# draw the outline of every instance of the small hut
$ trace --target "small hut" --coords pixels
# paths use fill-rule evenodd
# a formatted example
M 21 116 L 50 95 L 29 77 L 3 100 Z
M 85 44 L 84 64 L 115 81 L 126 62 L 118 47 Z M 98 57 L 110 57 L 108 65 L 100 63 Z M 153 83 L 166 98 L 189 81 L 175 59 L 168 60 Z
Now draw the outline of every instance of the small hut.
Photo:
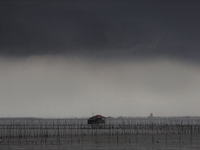
M 88 119 L 88 124 L 92 124 L 90 125 L 95 124 L 105 124 L 105 121 L 106 117 L 99 115 L 95 115 L 97 116 L 94 116 Z

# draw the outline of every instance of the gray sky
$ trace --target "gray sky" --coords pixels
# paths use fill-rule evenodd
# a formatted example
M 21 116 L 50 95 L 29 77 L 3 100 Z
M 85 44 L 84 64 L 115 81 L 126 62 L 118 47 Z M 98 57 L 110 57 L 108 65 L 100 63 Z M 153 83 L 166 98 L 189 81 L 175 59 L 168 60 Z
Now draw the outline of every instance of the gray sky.
M 200 24 L 199 17 L 200 12 L 199 8 L 200 4 L 194 1 L 150 1 L 131 1 L 127 0 L 123 1 L 60 1 L 22 1 L 6 0 L 0 2 L 0 99 L 0 117 L 87 117 L 92 115 L 92 113 L 115 117 L 120 116 L 147 116 L 151 113 L 157 116 L 198 116 L 200 112 L 198 107 L 200 103 L 199 98 L 200 78 L 199 53 L 199 28 Z

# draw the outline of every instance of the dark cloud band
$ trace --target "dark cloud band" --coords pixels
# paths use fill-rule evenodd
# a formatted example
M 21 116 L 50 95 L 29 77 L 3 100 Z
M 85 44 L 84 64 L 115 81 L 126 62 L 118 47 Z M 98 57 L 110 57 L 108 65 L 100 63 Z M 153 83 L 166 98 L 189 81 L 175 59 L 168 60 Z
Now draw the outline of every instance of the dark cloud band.
M 103 1 L 99 2 L 89 1 L 24 1 L 15 1 L 8 0 L 0 2 L 0 11 L 1 15 L 0 30 L 0 54 L 10 56 L 44 55 L 45 54 L 74 54 L 111 56 L 142 56 L 148 57 L 163 55 L 185 58 L 195 59 L 199 59 L 200 53 L 198 50 L 199 46 L 199 29 L 200 22 L 197 15 L 200 13 L 199 7 L 200 3 L 181 1 L 183 2 L 173 1 L 127 1 Z

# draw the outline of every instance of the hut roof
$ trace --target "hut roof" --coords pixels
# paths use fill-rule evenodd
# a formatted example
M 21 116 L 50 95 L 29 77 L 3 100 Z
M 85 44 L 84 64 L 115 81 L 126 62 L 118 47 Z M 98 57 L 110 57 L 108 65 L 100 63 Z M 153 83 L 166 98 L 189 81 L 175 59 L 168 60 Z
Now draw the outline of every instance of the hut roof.
M 106 118 L 106 117 L 99 115 L 97 115 L 92 117 L 90 118 Z

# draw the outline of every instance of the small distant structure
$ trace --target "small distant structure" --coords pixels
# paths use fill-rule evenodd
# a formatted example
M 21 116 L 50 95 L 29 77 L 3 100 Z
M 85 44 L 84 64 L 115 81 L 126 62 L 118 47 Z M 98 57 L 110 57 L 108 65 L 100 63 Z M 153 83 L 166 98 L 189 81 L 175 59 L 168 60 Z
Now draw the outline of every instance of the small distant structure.
M 149 118 L 151 121 L 154 117 L 153 116 L 153 113 L 150 113 L 150 115 L 146 117 Z
M 153 114 L 151 112 L 150 114 L 150 118 L 153 118 Z
M 88 124 L 92 124 L 90 125 L 98 124 L 96 125 L 101 124 L 105 124 L 105 119 L 107 118 L 101 115 L 96 115 L 88 119 Z

